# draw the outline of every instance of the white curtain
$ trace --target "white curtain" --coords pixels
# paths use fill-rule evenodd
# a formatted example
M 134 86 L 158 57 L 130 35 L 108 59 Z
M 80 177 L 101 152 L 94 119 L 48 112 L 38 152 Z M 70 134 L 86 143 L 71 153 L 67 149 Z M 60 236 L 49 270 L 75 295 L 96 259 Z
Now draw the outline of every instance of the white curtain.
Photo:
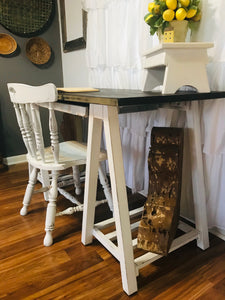
M 205 179 L 207 199 L 207 207 L 209 227 L 216 227 L 224 232 L 225 228 L 225 199 L 224 195 L 225 183 L 225 126 L 224 118 L 225 114 L 225 103 L 224 98 L 220 100 L 206 101 L 202 103 L 202 122 L 203 144 L 203 150 L 205 170 Z M 209 50 L 210 62 L 208 65 L 208 76 L 211 90 L 225 90 L 225 43 L 224 36 L 225 32 L 224 21 L 224 17 L 221 12 L 225 10 L 225 1 L 221 0 L 214 1 L 212 0 L 203 0 L 202 5 L 203 13 L 199 28 L 192 36 L 192 41 L 213 42 L 215 47 Z
M 89 81 L 91 86 L 102 88 L 135 89 L 140 89 L 142 72 L 141 58 L 144 51 L 158 44 L 158 38 L 149 36 L 149 27 L 144 23 L 143 18 L 146 13 L 149 1 L 145 0 L 83 0 L 83 6 L 88 12 L 87 47 L 87 62 L 89 70 Z M 225 150 L 225 123 L 223 119 L 225 115 L 225 100 L 220 100 L 201 102 L 202 118 L 202 130 L 205 173 L 205 180 L 207 188 L 207 203 L 209 227 L 215 226 L 225 230 L 225 201 L 223 195 L 223 191 L 225 184 L 224 154 Z M 147 159 L 150 143 L 150 134 L 153 126 L 170 126 L 176 112 L 170 109 L 161 109 L 156 111 L 120 115 L 121 140 L 123 149 L 126 183 L 134 191 L 143 191 L 147 195 L 148 187 L 148 172 Z M 221 12 L 225 10 L 225 1 L 202 0 L 203 16 L 198 31 L 191 36 L 191 41 L 211 41 L 215 43 L 215 48 L 210 50 L 210 63 L 208 67 L 209 82 L 212 90 L 225 90 L 224 75 L 225 51 L 223 38 L 225 30 L 223 23 L 223 16 Z M 186 200 L 182 207 L 186 216 L 193 218 L 192 202 Z M 185 115 L 179 114 L 173 126 L 185 126 Z M 187 182 L 185 194 L 190 194 L 191 190 L 190 182 Z M 187 162 L 187 173 L 190 172 Z

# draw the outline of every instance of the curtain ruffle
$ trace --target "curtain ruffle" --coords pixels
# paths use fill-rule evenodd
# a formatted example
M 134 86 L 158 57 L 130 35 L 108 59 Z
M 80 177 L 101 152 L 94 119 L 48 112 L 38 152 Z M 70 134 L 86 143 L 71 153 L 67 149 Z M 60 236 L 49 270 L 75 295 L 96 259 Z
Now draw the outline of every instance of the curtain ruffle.
M 209 100 L 204 102 L 202 110 L 202 122 L 203 144 L 203 152 L 206 154 L 216 155 L 221 154 L 225 154 L 225 124 L 224 120 L 225 112 L 225 103 L 224 99 L 218 100 Z
M 111 67 L 99 66 L 98 67 L 89 69 L 89 80 L 91 83 L 91 85 L 95 87 L 108 88 L 123 89 L 126 85 L 126 89 L 139 89 L 139 87 L 141 83 L 140 75 L 142 70 L 138 69 L 124 69 L 115 67 Z
M 103 8 L 107 7 L 107 6 L 110 1 L 111 0 L 82 0 L 82 5 L 83 9 L 87 11 L 99 9 L 103 9 Z

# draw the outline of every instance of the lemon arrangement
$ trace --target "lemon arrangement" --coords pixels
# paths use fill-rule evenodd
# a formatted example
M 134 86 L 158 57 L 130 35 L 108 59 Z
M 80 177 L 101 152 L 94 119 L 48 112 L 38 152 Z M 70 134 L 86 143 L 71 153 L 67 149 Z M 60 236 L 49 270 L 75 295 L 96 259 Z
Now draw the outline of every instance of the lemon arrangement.
M 145 15 L 144 19 L 146 23 L 150 26 L 150 34 L 153 35 L 157 32 L 163 34 L 166 28 L 170 26 L 171 22 L 175 20 L 180 21 L 186 20 L 190 28 L 194 28 L 194 23 L 198 22 L 201 19 L 200 0 L 153 0 L 155 1 L 148 4 L 148 9 L 149 13 Z

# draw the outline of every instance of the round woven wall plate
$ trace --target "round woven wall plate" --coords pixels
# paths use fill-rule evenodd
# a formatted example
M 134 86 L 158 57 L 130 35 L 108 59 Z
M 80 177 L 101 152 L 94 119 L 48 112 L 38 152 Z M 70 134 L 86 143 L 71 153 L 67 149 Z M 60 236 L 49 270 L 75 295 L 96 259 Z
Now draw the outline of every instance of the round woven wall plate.
M 42 38 L 38 37 L 34 37 L 34 38 L 29 39 L 26 45 L 26 54 L 29 60 L 35 64 L 40 65 L 44 64 L 48 62 L 51 56 L 51 49 L 47 42 Z
M 0 24 L 14 34 L 24 37 L 33 37 L 38 35 L 47 29 L 53 20 L 55 8 L 55 0 L 0 0 Z
M 13 53 L 17 48 L 17 44 L 14 38 L 7 34 L 1 33 L 0 34 L 0 54 L 4 55 L 8 55 Z

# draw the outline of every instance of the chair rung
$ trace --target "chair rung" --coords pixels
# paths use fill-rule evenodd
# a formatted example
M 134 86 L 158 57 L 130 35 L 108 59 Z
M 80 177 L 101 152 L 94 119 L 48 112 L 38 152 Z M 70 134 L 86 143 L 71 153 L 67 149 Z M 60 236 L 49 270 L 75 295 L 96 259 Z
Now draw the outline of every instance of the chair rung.
M 75 197 L 65 190 L 61 188 L 58 187 L 58 192 L 71 202 L 74 204 L 78 205 L 78 206 L 82 204 L 75 198 Z
M 43 192 L 47 192 L 49 189 L 49 187 L 43 187 L 37 190 L 33 191 L 33 194 L 35 194 Z
M 74 207 L 70 207 L 66 209 L 65 210 L 60 212 L 56 214 L 56 216 L 71 215 L 74 213 L 78 212 L 83 211 L 83 204 L 79 204 L 81 205 L 78 205 Z M 100 205 L 108 202 L 107 199 L 102 199 L 104 200 L 100 200 L 96 201 L 95 207 L 96 205 L 96 207 Z

